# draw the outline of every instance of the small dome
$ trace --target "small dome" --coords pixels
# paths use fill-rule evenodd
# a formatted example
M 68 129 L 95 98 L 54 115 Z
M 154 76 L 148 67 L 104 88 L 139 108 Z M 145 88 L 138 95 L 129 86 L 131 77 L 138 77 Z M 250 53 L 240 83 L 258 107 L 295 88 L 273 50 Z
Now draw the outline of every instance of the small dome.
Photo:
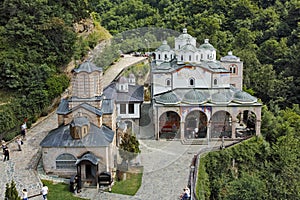
M 205 39 L 204 42 L 204 44 L 200 45 L 199 49 L 214 50 L 216 49 L 209 43 L 209 39 Z
M 230 52 L 229 50 L 228 55 L 225 56 L 220 59 L 222 61 L 234 61 L 239 62 L 240 60 L 240 58 L 236 56 L 233 55 L 231 50 Z
M 87 61 L 83 63 L 77 68 L 73 70 L 77 73 L 82 72 L 84 72 L 82 71 L 90 73 L 94 71 L 98 71 L 102 72 L 103 71 L 102 68 L 98 67 L 93 63 L 89 61 Z
M 158 48 L 156 51 L 170 51 L 171 49 L 171 47 L 166 43 L 168 42 L 164 40 L 162 45 L 159 47 Z
M 252 103 L 257 102 L 257 98 L 256 98 L 252 96 L 248 93 L 243 91 L 237 91 L 236 93 L 235 91 L 234 98 L 233 100 L 237 102 L 244 103 Z
M 135 79 L 135 75 L 132 73 L 130 73 L 129 76 L 130 79 Z
M 186 40 L 185 39 L 187 40 L 192 39 L 194 38 L 189 34 L 188 35 L 187 30 L 185 27 L 183 30 L 183 34 L 179 35 L 178 38 L 178 39 L 182 40 Z
M 197 50 L 197 48 L 191 44 L 189 43 L 185 45 L 179 50 L 188 51 L 196 52 Z
M 212 97 L 211 101 L 214 103 L 229 103 L 231 100 L 232 95 L 230 93 L 226 92 L 219 92 L 212 94 L 211 98 Z
M 118 83 L 120 84 L 124 84 L 128 83 L 128 80 L 124 77 L 123 76 L 119 78 Z
M 179 100 L 177 96 L 172 92 L 168 92 L 170 93 L 166 93 L 161 95 L 156 98 L 156 102 L 158 103 L 169 104 L 175 104 L 179 102 Z
M 189 91 L 184 95 L 183 100 L 184 102 L 189 103 L 196 104 L 194 103 L 198 104 L 205 103 L 203 102 L 207 101 L 207 99 L 206 94 L 205 96 L 202 92 L 195 90 L 191 90 Z

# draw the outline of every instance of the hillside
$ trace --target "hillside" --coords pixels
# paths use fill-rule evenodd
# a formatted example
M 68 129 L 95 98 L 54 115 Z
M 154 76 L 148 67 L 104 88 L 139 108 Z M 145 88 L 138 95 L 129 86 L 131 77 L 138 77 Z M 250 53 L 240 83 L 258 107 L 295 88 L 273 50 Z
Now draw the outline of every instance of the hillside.
M 18 1 L 12 0 L 5 0 L 0 2 L 0 62 L 1 66 L 0 71 L 0 92 L 1 96 L 0 105 L 0 137 L 7 140 L 19 133 L 19 128 L 24 119 L 28 119 L 27 123 L 29 127 L 40 116 L 48 113 L 53 100 L 60 96 L 65 89 L 69 86 L 69 78 L 65 72 L 74 67 L 74 63 L 78 64 L 85 59 L 89 51 L 101 41 L 111 37 L 108 31 L 100 25 L 98 16 L 94 13 L 90 13 L 89 5 L 83 1 L 55 1 L 51 0 L 47 1 L 27 0 Z

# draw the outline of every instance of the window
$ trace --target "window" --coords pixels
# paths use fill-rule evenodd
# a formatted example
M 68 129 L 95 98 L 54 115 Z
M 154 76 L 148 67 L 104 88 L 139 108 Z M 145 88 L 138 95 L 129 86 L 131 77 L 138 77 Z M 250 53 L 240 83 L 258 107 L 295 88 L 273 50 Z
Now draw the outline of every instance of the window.
M 129 114 L 134 114 L 135 113 L 134 110 L 134 104 L 129 104 L 128 106 Z
M 165 59 L 166 61 L 167 59 L 167 55 L 166 53 L 164 57 Z
M 161 57 L 159 53 L 158 55 L 158 59 L 161 59 Z
M 194 78 L 190 78 L 189 80 L 189 84 L 190 86 L 194 86 L 195 84 L 195 79 Z
M 183 61 L 183 55 L 181 55 L 181 61 Z
M 214 79 L 214 85 L 217 85 L 217 79 Z
M 166 80 L 166 85 L 169 86 L 171 85 L 171 80 L 169 79 Z
M 232 74 L 236 74 L 237 73 L 237 69 L 236 65 L 231 65 L 230 67 L 230 71 Z
M 180 49 L 180 45 L 178 45 L 178 49 Z
M 196 56 L 196 60 L 198 61 L 199 60 L 199 56 L 197 54 Z
M 192 57 L 191 59 L 191 55 L 189 55 L 189 61 L 191 61 Z
M 126 114 L 126 104 L 120 104 L 120 114 Z
M 201 54 L 201 61 L 203 58 L 203 54 Z
M 76 159 L 72 154 L 64 153 L 60 155 L 56 158 L 56 169 L 76 169 L 76 164 L 75 166 L 76 160 Z

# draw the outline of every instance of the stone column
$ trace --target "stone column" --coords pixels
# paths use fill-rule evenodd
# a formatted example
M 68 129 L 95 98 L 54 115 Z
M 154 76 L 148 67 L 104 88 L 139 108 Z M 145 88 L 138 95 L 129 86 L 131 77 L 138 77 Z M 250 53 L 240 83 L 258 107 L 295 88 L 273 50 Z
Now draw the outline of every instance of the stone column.
M 231 138 L 234 139 L 236 138 L 236 132 L 237 122 L 238 121 L 234 120 L 232 122 L 232 128 L 231 126 L 232 130 L 231 129 L 232 133 Z
M 256 129 L 256 136 L 257 136 L 261 135 L 261 131 L 260 133 L 261 129 L 260 131 L 261 127 L 261 120 L 256 120 L 255 131 Z
M 180 123 L 180 139 L 183 140 L 184 140 L 184 133 L 185 127 L 185 123 L 186 122 L 182 121 Z
M 208 122 L 207 127 L 207 135 L 206 133 L 207 137 L 207 142 L 208 140 L 207 144 L 209 144 L 210 138 L 211 124 L 212 123 Z

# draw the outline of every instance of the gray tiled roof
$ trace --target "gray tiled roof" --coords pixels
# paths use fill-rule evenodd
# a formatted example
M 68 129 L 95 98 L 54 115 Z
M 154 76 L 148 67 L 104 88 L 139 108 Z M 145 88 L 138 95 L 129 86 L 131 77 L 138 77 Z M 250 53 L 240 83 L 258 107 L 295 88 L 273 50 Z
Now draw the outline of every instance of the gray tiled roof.
M 93 153 L 90 152 L 85 154 L 80 158 L 78 159 L 77 160 L 75 164 L 76 165 L 78 165 L 80 162 L 85 161 L 90 161 L 93 165 L 97 165 L 101 159 L 95 156 Z
M 103 112 L 103 111 L 87 103 L 83 103 L 75 107 L 71 110 L 69 108 L 69 101 L 71 100 L 66 99 L 62 99 L 60 104 L 58 108 L 56 113 L 61 115 L 70 113 L 71 112 L 74 110 L 78 109 L 80 107 L 84 108 L 89 111 L 96 114 L 96 115 L 101 116 L 102 116 Z
M 109 146 L 112 141 L 113 141 L 114 135 L 115 134 L 112 130 L 105 126 L 99 127 L 92 123 L 90 123 L 90 127 L 89 132 L 84 138 L 80 139 L 73 139 L 70 134 L 70 125 L 63 125 L 55 129 L 51 130 L 48 134 L 42 141 L 40 144 L 43 147 L 94 147 Z
M 102 72 L 103 71 L 101 67 L 98 67 L 93 63 L 89 61 L 87 61 L 83 63 L 77 68 L 73 70 L 77 73 L 81 72 L 85 72 L 90 73 L 94 71 L 98 71 Z
M 117 89 L 117 87 L 116 82 L 112 82 L 111 84 L 106 87 L 103 91 L 103 93 L 107 99 L 113 99 L 117 102 L 143 102 L 144 98 L 144 90 L 143 86 L 137 85 L 128 85 L 128 92 L 119 92 Z
M 232 103 L 243 104 L 252 104 L 257 103 L 257 98 L 256 98 L 245 92 L 232 87 L 231 88 L 215 89 L 204 89 L 200 88 L 190 89 L 176 89 L 153 96 L 156 103 L 166 105 L 170 104 L 174 105 L 187 104 L 204 104 L 208 103 L 217 104 L 228 104 Z

